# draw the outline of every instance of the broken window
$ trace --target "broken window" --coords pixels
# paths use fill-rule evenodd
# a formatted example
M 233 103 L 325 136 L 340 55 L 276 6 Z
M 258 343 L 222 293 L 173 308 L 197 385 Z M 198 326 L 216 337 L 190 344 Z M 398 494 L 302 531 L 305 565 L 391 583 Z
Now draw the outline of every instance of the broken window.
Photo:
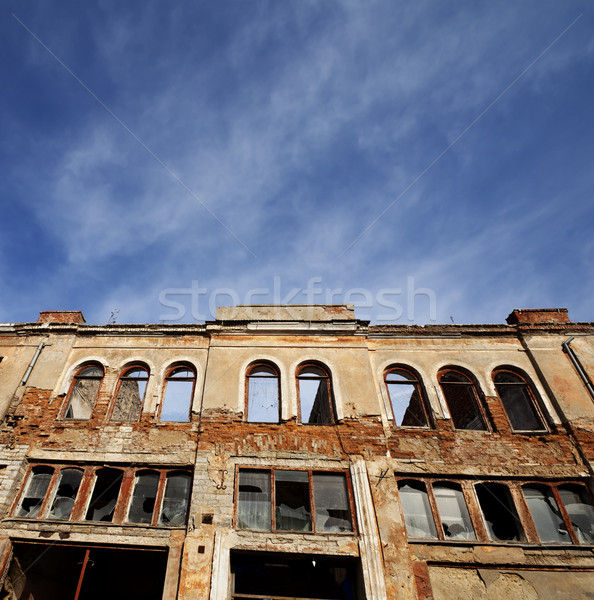
M 476 539 L 476 537 L 461 487 L 459 484 L 447 482 L 439 482 L 433 484 L 432 488 L 445 539 Z
M 96 471 L 96 478 L 91 499 L 86 515 L 85 520 L 111 522 L 113 519 L 114 513 L 123 477 L 123 472 L 119 469 L 103 468 Z
M 272 366 L 268 364 L 255 364 L 248 369 L 246 386 L 247 388 L 247 420 L 251 422 L 276 423 L 280 422 L 280 397 L 279 378 L 278 371 Z
M 571 539 L 562 515 L 551 488 L 549 486 L 534 484 L 523 485 L 523 492 L 530 512 L 538 533 L 541 542 L 546 543 L 571 543 Z
M 405 480 L 398 483 L 399 493 L 407 531 L 410 538 L 438 538 L 437 533 L 425 484 L 418 481 L 409 481 Z
M 170 526 L 181 526 L 186 523 L 188 506 L 191 487 L 191 477 L 189 473 L 183 472 L 172 472 L 167 474 L 166 483 L 161 514 L 159 523 Z
M 186 366 L 178 366 L 170 371 L 166 378 L 165 389 L 160 419 L 161 421 L 182 422 L 187 422 L 190 418 L 190 412 L 196 378 L 195 372 L 190 368 Z
M 53 468 L 43 466 L 39 466 L 32 469 L 26 489 L 17 511 L 16 516 L 30 518 L 36 518 L 40 512 L 43 503 L 54 472 Z
M 137 421 L 140 416 L 149 375 L 148 371 L 145 367 L 138 366 L 127 369 L 120 378 L 119 386 L 117 396 L 115 400 L 111 419 L 118 421 Z
M 594 543 L 594 508 L 591 499 L 584 486 L 579 485 L 567 484 L 558 487 L 559 495 L 570 520 L 570 522 L 578 542 L 582 544 L 590 544 Z
M 141 471 L 136 474 L 135 478 L 134 487 L 127 520 L 133 523 L 140 523 L 151 524 L 157 496 L 160 474 L 155 471 Z
M 459 371 L 448 370 L 438 373 L 439 382 L 453 422 L 456 429 L 477 430 L 486 430 L 486 426 L 479 399 L 476 387 L 470 377 Z
M 74 504 L 83 475 L 83 470 L 72 468 L 61 469 L 54 498 L 51 503 L 51 507 L 48 514 L 48 518 L 55 519 L 69 519 L 73 509 Z
M 315 472 L 300 470 L 280 470 L 239 469 L 238 478 L 236 523 L 238 528 L 243 529 L 259 530 L 333 532 L 353 532 L 351 500 L 345 472 Z
M 523 378 L 514 372 L 501 370 L 494 373 L 494 384 L 513 429 L 517 431 L 542 431 L 546 430 L 542 417 L 538 409 L 538 404 L 532 386 Z
M 514 541 L 518 542 L 523 540 L 522 526 L 508 487 L 503 484 L 491 482 L 480 483 L 475 486 L 476 493 L 488 532 L 490 539 L 494 541 Z
M 64 414 L 64 419 L 88 419 L 90 418 L 104 373 L 102 367 L 98 365 L 92 365 L 80 369 L 75 376 L 70 391 L 66 410 Z
M 326 371 L 317 365 L 304 365 L 299 368 L 297 376 L 297 383 L 299 399 L 300 413 L 300 422 L 304 424 L 330 424 L 334 422 L 331 395 L 330 377 Z
M 395 425 L 405 427 L 427 427 L 430 423 L 429 414 L 426 403 L 422 386 L 419 378 L 409 370 L 402 368 L 392 368 L 385 374 L 385 381 L 390 399 Z

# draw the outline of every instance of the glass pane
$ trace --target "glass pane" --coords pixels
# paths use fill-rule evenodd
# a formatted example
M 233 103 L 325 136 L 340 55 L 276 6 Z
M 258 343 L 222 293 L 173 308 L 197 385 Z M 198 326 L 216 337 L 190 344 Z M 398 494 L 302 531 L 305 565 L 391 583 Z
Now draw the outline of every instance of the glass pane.
M 284 471 L 276 470 L 275 475 L 275 500 L 276 510 L 275 517 L 277 530 L 312 531 L 308 473 L 301 471 Z
M 434 494 L 439 514 L 446 538 L 457 539 L 476 539 L 474 529 L 470 518 L 462 489 L 458 486 L 451 484 L 446 485 L 437 483 L 433 487 Z
M 448 371 L 440 375 L 440 383 L 457 383 L 472 384 L 471 380 L 465 375 L 461 373 L 454 371 Z
M 146 370 L 142 368 L 133 368 L 125 373 L 125 378 L 148 378 L 148 374 Z
M 175 378 L 181 378 L 194 379 L 195 375 L 194 374 L 191 370 L 184 368 L 178 368 L 180 369 L 175 369 L 168 377 L 168 379 Z
M 95 366 L 91 366 L 84 369 L 76 376 L 79 377 L 88 377 L 103 378 L 103 372 L 100 368 Z
M 589 544 L 594 543 L 594 508 L 586 491 L 582 486 L 559 486 L 558 491 L 569 516 L 576 535 L 580 543 Z
M 455 428 L 459 429 L 474 430 L 485 430 L 486 427 L 481 414 L 477 405 L 473 385 L 445 384 L 442 383 L 441 387 Z
M 116 399 L 112 416 L 112 420 L 131 421 L 137 421 L 140 415 L 145 391 L 147 384 L 147 380 L 134 380 L 122 379 L 117 398 Z
M 56 519 L 69 519 L 76 498 L 83 474 L 82 470 L 76 469 L 63 469 L 60 474 L 57 490 L 47 518 Z
M 70 400 L 69 405 L 65 414 L 65 418 L 72 419 L 89 419 L 94 405 L 98 390 L 100 385 L 101 379 L 93 379 L 77 378 Z
M 166 382 L 166 388 L 161 415 L 161 421 L 185 422 L 189 421 L 190 408 L 194 386 L 194 381 L 177 381 L 173 379 Z
M 330 532 L 347 532 L 352 531 L 352 519 L 345 475 L 341 473 L 314 473 L 313 478 L 316 530 Z
M 427 420 L 418 384 L 406 382 L 405 383 L 389 382 L 388 380 L 387 385 L 392 407 L 395 423 L 398 426 L 408 426 L 412 427 L 417 426 L 427 427 Z
M 111 522 L 112 520 L 120 489 L 123 475 L 122 471 L 115 469 L 110 469 L 106 468 L 97 471 L 95 483 L 91 499 L 86 515 L 86 520 L 97 521 Z
M 252 376 L 265 377 L 272 377 L 277 378 L 278 376 L 277 372 L 271 367 L 266 365 L 258 365 L 249 370 L 249 376 L 254 377 Z
M 188 503 L 190 494 L 191 484 L 191 476 L 187 473 L 173 473 L 168 475 L 165 490 L 161 515 L 159 522 L 164 525 L 175 526 L 182 526 L 186 523 Z
M 520 386 L 516 385 L 496 385 L 497 391 L 501 399 L 513 429 L 519 431 L 525 430 L 536 431 L 546 430 L 541 419 L 533 403 L 526 385 L 524 384 Z
M 320 368 L 312 365 L 313 366 L 307 366 L 302 368 L 299 372 L 298 378 L 326 378 L 327 374 Z
M 476 492 L 490 538 L 495 541 L 521 541 L 523 538 L 521 524 L 508 488 L 502 484 L 492 483 L 476 484 Z
M 388 382 L 407 382 L 411 381 L 413 382 L 417 381 L 416 377 L 407 371 L 399 369 L 395 369 L 387 373 L 385 379 Z
M 248 379 L 249 392 L 248 401 L 248 420 L 252 422 L 262 422 L 279 423 L 279 394 L 278 381 L 277 376 L 268 378 L 254 377 L 250 376 Z
M 500 384 L 498 383 L 504 384 L 508 383 L 519 384 L 525 384 L 524 380 L 517 375 L 511 372 L 507 371 L 501 371 L 495 374 L 494 379 L 495 384 Z
M 240 470 L 239 474 L 238 493 L 237 520 L 237 525 L 240 529 L 263 530 L 271 530 L 271 494 L 270 485 L 271 479 L 269 471 L 246 470 Z
M 35 518 L 38 516 L 40 510 L 53 474 L 53 469 L 38 467 L 33 470 L 29 480 L 25 494 L 22 500 L 16 516 L 20 517 Z
M 141 472 L 136 475 L 133 494 L 128 516 L 128 521 L 134 523 L 151 523 L 156 499 L 159 480 L 159 473 L 155 472 Z
M 319 378 L 304 379 L 298 378 L 299 397 L 301 412 L 300 418 L 302 423 L 311 424 L 328 424 L 332 423 L 332 416 L 328 391 L 328 383 L 327 379 L 317 379 Z
M 405 483 L 401 482 L 399 485 L 400 498 L 405 518 L 406 527 L 409 537 L 414 538 L 437 538 L 437 533 L 434 522 L 425 486 L 421 483 Z
M 535 486 L 531 486 L 525 485 L 523 489 L 527 504 L 535 524 L 541 542 L 571 543 L 571 540 L 555 499 L 551 489 L 547 487 Z

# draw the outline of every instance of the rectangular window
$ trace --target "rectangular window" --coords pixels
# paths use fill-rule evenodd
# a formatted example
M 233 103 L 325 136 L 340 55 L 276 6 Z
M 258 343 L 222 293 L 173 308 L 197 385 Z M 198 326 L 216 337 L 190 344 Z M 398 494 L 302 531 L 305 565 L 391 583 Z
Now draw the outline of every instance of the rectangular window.
M 298 470 L 266 469 L 239 469 L 237 479 L 237 500 L 236 523 L 237 528 L 263 531 L 294 531 L 324 533 L 329 532 L 353 532 L 352 503 L 346 472 L 317 472 Z
M 12 515 L 20 518 L 140 524 L 169 527 L 185 526 L 191 488 L 191 473 L 185 471 L 156 469 L 95 467 L 89 466 L 76 468 L 57 465 L 36 465 L 31 468 L 20 496 Z

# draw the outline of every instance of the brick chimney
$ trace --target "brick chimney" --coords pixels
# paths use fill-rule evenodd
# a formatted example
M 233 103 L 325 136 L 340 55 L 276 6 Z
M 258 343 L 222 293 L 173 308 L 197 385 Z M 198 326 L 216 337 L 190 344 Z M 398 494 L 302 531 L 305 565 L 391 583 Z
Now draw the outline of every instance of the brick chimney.
M 41 311 L 37 322 L 42 323 L 76 324 L 83 324 L 86 322 L 84 317 L 82 311 Z
M 571 322 L 568 315 L 568 309 L 564 308 L 552 308 L 550 309 L 514 309 L 507 318 L 506 322 L 511 325 L 534 324 L 562 324 Z

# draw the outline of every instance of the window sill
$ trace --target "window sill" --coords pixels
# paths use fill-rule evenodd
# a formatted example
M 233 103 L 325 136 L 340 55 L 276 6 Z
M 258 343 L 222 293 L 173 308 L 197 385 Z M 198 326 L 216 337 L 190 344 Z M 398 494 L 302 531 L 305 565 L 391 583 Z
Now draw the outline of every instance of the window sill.
M 154 530 L 158 531 L 175 530 L 186 530 L 187 524 L 179 526 L 151 525 L 146 524 L 124 523 L 120 523 L 96 521 L 74 521 L 58 519 L 38 519 L 23 517 L 7 517 L 1 520 L 4 523 L 15 523 L 38 524 L 39 526 L 56 525 L 84 526 L 91 527 L 107 527 L 130 528 L 136 530 Z

